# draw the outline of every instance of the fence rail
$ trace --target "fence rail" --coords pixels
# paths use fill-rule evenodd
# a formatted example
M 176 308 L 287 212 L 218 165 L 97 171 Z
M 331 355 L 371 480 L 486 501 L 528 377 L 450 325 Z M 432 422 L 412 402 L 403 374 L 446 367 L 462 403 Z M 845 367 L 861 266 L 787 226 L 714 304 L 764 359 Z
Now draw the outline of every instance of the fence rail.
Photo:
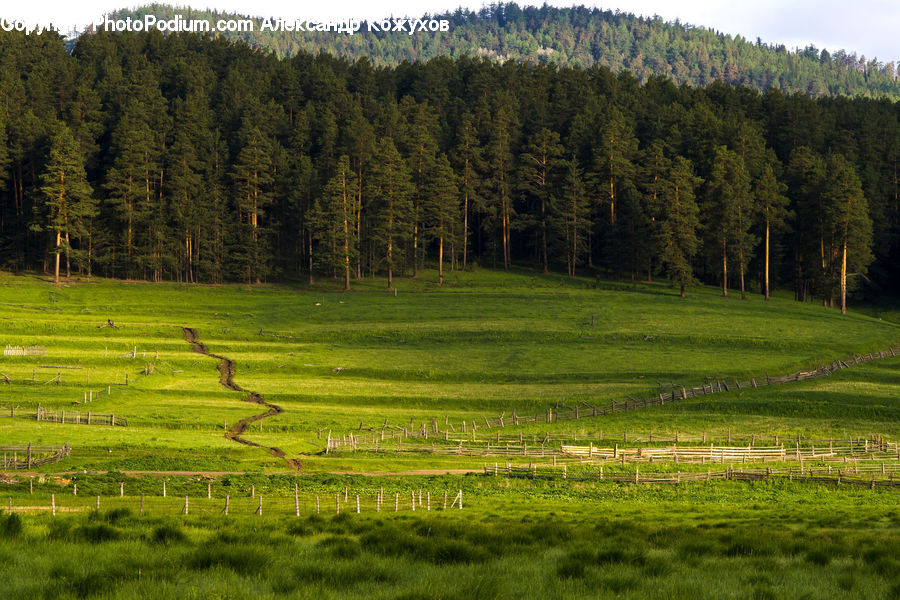
M 652 397 L 638 398 L 628 397 L 623 400 L 611 400 L 608 404 L 596 405 L 584 402 L 570 409 L 549 408 L 542 412 L 532 415 L 520 415 L 514 411 L 510 417 L 503 413 L 496 417 L 489 417 L 468 421 L 463 420 L 456 425 L 450 423 L 449 417 L 444 418 L 444 430 L 440 429 L 437 418 L 416 426 L 412 418 L 408 426 L 389 426 L 386 421 L 380 426 L 365 428 L 371 431 L 390 432 L 403 437 L 427 439 L 434 436 L 474 433 L 479 429 L 501 429 L 505 427 L 558 422 L 605 415 L 611 413 L 660 406 L 670 402 L 741 389 L 780 385 L 828 376 L 837 371 L 874 360 L 897 356 L 898 351 L 891 345 L 887 350 L 859 355 L 854 354 L 845 360 L 840 359 L 807 371 L 801 371 L 778 377 L 771 377 L 767 374 L 762 377 L 752 377 L 747 380 L 712 378 L 700 385 L 691 387 L 673 384 L 659 384 L 659 392 Z M 332 434 L 328 431 L 329 441 Z M 360 423 L 361 431 L 364 424 Z
M 300 494 L 296 488 L 293 496 L 234 496 L 228 495 L 213 497 L 211 493 L 205 497 L 140 495 L 136 496 L 79 496 L 76 484 L 70 493 L 53 493 L 36 498 L 32 493 L 24 498 L 8 496 L 6 504 L 7 512 L 50 512 L 53 516 L 59 511 L 70 512 L 101 509 L 106 507 L 129 508 L 140 514 L 183 514 L 221 514 L 232 516 L 294 515 L 298 517 L 303 513 L 343 513 L 458 510 L 463 510 L 463 494 L 461 489 L 454 493 L 443 490 L 432 495 L 431 491 L 411 490 L 387 494 L 383 491 L 362 495 L 337 492 L 333 494 Z
M 15 470 L 39 467 L 46 464 L 55 463 L 69 456 L 71 448 L 67 443 L 61 447 L 53 446 L 36 446 L 29 444 L 21 446 L 0 446 L 0 450 L 3 454 L 2 468 Z
M 46 348 L 34 346 L 27 347 L 6 345 L 4 349 L 4 356 L 46 356 Z
M 772 439 L 754 435 L 744 437 L 749 440 L 747 446 L 715 445 L 676 445 L 651 447 L 621 446 L 608 440 L 605 445 L 575 445 L 548 441 L 550 436 L 520 436 L 512 441 L 495 441 L 493 437 L 478 442 L 458 441 L 447 443 L 446 439 L 435 438 L 429 443 L 420 440 L 406 441 L 401 437 L 386 439 L 378 434 L 348 434 L 338 438 L 329 438 L 325 452 L 419 453 L 461 456 L 505 456 L 536 457 L 557 456 L 593 460 L 620 460 L 624 462 L 658 461 L 691 462 L 752 462 L 820 460 L 840 460 L 856 457 L 884 458 L 900 460 L 900 446 L 881 437 L 874 438 L 820 439 L 804 440 L 799 436 L 772 446 L 757 445 L 757 441 Z M 698 436 L 684 436 L 680 439 L 698 439 Z
M 530 465 L 483 465 L 484 476 L 502 476 L 514 478 L 584 481 L 603 481 L 620 483 L 675 484 L 688 482 L 720 480 L 757 481 L 777 478 L 807 482 L 865 485 L 873 489 L 877 487 L 900 488 L 900 477 L 895 477 L 900 471 L 900 463 L 856 464 L 851 467 L 835 468 L 830 465 L 820 467 L 736 469 L 731 465 L 725 470 L 700 472 L 653 472 L 641 474 L 637 466 L 634 473 L 604 473 L 603 467 L 569 471 L 568 466 Z
M 8 407 L 0 407 L 0 417 L 14 418 L 16 417 L 48 422 L 71 424 L 122 426 L 128 426 L 128 419 L 120 415 L 100 413 L 59 410 L 53 411 L 40 407 L 33 411 L 21 410 L 17 407 L 10 406 Z

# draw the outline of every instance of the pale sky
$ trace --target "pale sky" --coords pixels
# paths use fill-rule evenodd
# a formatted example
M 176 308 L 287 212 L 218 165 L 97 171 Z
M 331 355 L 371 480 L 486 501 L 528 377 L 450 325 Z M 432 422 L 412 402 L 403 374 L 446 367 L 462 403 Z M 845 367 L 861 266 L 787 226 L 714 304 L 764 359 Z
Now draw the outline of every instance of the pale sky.
M 667 20 L 678 18 L 683 22 L 715 29 L 733 35 L 739 34 L 752 41 L 759 37 L 766 43 L 782 43 L 792 49 L 810 44 L 833 51 L 841 48 L 884 61 L 900 59 L 900 0 L 773 0 L 604 0 L 604 2 L 582 2 L 586 5 L 650 16 L 656 14 Z M 199 9 L 210 8 L 250 15 L 319 20 L 350 18 L 380 18 L 405 15 L 418 16 L 426 12 L 440 12 L 462 6 L 472 9 L 479 9 L 485 2 L 478 0 L 335 0 L 314 3 L 291 0 L 174 0 L 177 5 L 187 4 Z M 65 31 L 72 26 L 83 27 L 111 10 L 150 3 L 131 0 L 110 0 L 52 1 L 34 0 L 5 6 L 0 11 L 0 17 L 44 23 L 53 22 Z M 562 6 L 582 3 L 551 0 L 547 4 Z M 529 4 L 528 0 L 520 0 L 518 4 Z

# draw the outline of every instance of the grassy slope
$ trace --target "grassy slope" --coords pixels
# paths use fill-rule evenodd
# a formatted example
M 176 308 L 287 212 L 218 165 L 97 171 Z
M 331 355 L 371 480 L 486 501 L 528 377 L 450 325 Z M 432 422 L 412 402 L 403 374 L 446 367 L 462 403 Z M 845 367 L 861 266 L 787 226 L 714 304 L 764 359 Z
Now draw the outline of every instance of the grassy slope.
M 348 430 L 365 424 L 401 423 L 446 415 L 466 420 L 502 411 L 535 412 L 563 399 L 595 401 L 650 392 L 659 380 L 697 383 L 707 375 L 732 376 L 781 372 L 898 342 L 896 325 L 856 313 L 845 316 L 785 299 L 724 300 L 706 288 L 681 301 L 665 285 L 622 286 L 531 275 L 482 272 L 453 277 L 441 291 L 425 279 L 403 282 L 397 298 L 378 289 L 384 282 L 365 282 L 352 294 L 273 288 L 158 286 L 104 282 L 54 287 L 30 277 L 0 279 L 0 344 L 43 345 L 46 358 L 0 358 L 0 371 L 12 376 L 13 385 L 0 384 L 0 405 L 114 412 L 129 417 L 129 428 L 63 425 L 0 418 L 1 442 L 73 443 L 73 458 L 44 470 L 71 468 L 249 470 L 251 474 L 223 477 L 213 483 L 213 500 L 205 500 L 206 479 L 167 476 L 169 498 L 159 498 L 161 483 L 155 476 L 127 480 L 126 498 L 116 499 L 121 474 L 77 474 L 79 496 L 71 495 L 73 477 L 36 477 L 32 496 L 26 479 L 2 485 L 16 506 L 45 506 L 52 491 L 61 507 L 82 509 L 80 515 L 26 516 L 22 532 L 0 513 L 0 597 L 493 598 L 519 597 L 584 598 L 888 598 L 900 595 L 900 566 L 893 552 L 900 538 L 900 502 L 895 492 L 786 482 L 686 484 L 668 487 L 454 476 L 377 477 L 314 475 L 267 477 L 251 472 L 285 467 L 262 450 L 239 446 L 223 438 L 223 425 L 260 411 L 220 386 L 214 360 L 191 353 L 178 327 L 194 326 L 212 351 L 237 361 L 237 382 L 286 408 L 246 437 L 301 453 L 321 448 L 315 429 Z M 900 358 L 869 363 L 824 379 L 768 389 L 749 390 L 557 425 L 553 431 L 616 436 L 625 431 L 735 432 L 814 436 L 878 433 L 900 437 L 896 391 Z M 474 459 L 304 455 L 305 471 L 372 471 L 479 466 Z M 374 516 L 371 497 L 379 489 L 408 498 L 409 490 L 465 490 L 466 511 Z M 363 495 L 365 515 L 311 516 L 316 494 L 327 500 L 346 488 Z M 223 494 L 232 495 L 232 515 L 251 515 L 256 505 L 250 487 L 265 498 L 266 517 L 219 517 Z M 114 386 L 86 407 L 73 405 L 87 390 L 121 382 L 128 372 L 130 386 Z M 146 492 L 148 516 L 138 519 L 110 509 L 135 506 Z M 300 484 L 302 519 L 293 518 L 293 483 Z M 86 515 L 96 494 L 104 497 L 104 514 Z M 192 496 L 191 517 L 178 516 L 184 495 Z M 155 375 L 139 374 L 146 362 L 156 362 Z M 42 369 L 41 365 L 82 366 L 76 370 Z M 110 317 L 120 328 L 97 328 Z M 61 371 L 62 385 L 44 384 Z M 120 356 L 138 346 L 138 359 Z
M 211 350 L 237 361 L 237 382 L 285 408 L 285 412 L 247 434 L 250 439 L 281 446 L 293 454 L 319 451 L 318 429 L 344 431 L 364 425 L 400 424 L 448 415 L 456 421 L 516 410 L 521 414 L 541 412 L 556 402 L 597 402 L 652 392 L 657 381 L 700 382 L 706 376 L 763 375 L 886 346 L 900 338 L 896 325 L 860 314 L 846 315 L 783 299 L 721 299 L 713 289 L 699 289 L 684 301 L 663 284 L 617 285 L 526 273 L 452 274 L 442 289 L 429 282 L 433 274 L 403 281 L 396 297 L 381 290 L 382 281 L 363 281 L 353 293 L 328 293 L 277 287 L 147 285 L 112 282 L 80 283 L 56 288 L 32 277 L 5 277 L 0 288 L 0 344 L 45 345 L 49 355 L 39 358 L 12 357 L 0 359 L 0 368 L 15 384 L 0 389 L 0 403 L 121 414 L 130 418 L 128 429 L 0 420 L 0 437 L 10 442 L 71 443 L 77 449 L 72 464 L 126 468 L 198 468 L 280 467 L 262 451 L 243 448 L 223 439 L 223 425 L 260 411 L 218 385 L 215 361 L 190 352 L 178 327 L 193 326 Z M 675 429 L 691 431 L 729 427 L 761 433 L 895 433 L 897 408 L 889 391 L 899 362 L 885 361 L 822 380 L 774 390 L 750 391 L 589 421 L 560 424 L 560 430 Z M 380 468 L 369 459 L 327 460 L 308 459 L 309 468 Z M 72 405 L 87 390 L 122 382 L 127 371 L 131 386 L 114 386 L 87 407 Z M 82 365 L 80 370 L 41 369 L 40 365 Z M 154 375 L 139 375 L 146 362 L 157 362 Z M 418 459 L 400 459 L 387 468 L 405 468 Z M 61 371 L 64 385 L 44 384 Z M 137 345 L 138 359 L 120 357 Z M 97 328 L 109 318 L 120 328 Z

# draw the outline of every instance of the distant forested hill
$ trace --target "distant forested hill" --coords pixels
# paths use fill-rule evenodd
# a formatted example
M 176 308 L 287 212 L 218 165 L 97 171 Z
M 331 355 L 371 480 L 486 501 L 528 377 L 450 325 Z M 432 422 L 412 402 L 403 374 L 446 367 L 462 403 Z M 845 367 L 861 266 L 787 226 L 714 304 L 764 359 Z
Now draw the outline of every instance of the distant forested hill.
M 589 8 L 520 7 L 512 3 L 491 5 L 476 12 L 461 10 L 433 17 L 451 21 L 450 32 L 384 33 L 368 33 L 365 26 L 355 35 L 327 32 L 274 33 L 270 31 L 226 35 L 232 38 L 242 38 L 253 46 L 273 49 L 279 57 L 324 51 L 353 60 L 365 56 L 378 65 L 394 66 L 404 61 L 424 61 L 440 56 L 487 56 L 499 60 L 528 61 L 580 67 L 603 66 L 617 72 L 627 68 L 642 82 L 654 75 L 670 77 L 674 82 L 702 86 L 714 81 L 746 85 L 763 91 L 773 87 L 785 92 L 800 92 L 816 97 L 839 94 L 900 97 L 898 65 L 839 50 L 833 54 L 811 47 L 793 52 L 781 45 L 772 45 L 681 23 Z M 177 14 L 195 19 L 217 19 L 235 16 L 155 4 L 133 10 L 115 12 L 116 19 L 152 14 L 160 18 L 170 18 Z

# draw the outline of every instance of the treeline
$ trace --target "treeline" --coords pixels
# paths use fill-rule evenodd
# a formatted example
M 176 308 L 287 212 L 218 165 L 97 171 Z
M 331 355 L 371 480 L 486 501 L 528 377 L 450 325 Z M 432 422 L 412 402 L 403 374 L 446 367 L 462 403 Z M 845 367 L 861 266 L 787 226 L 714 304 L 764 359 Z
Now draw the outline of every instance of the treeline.
M 222 34 L 234 40 L 241 39 L 256 47 L 271 49 L 280 57 L 289 57 L 304 52 L 314 54 L 322 51 L 354 61 L 365 56 L 377 65 L 396 66 L 405 61 L 422 62 L 438 57 L 483 56 L 502 61 L 532 62 L 578 67 L 604 66 L 616 73 L 627 68 L 643 83 L 653 76 L 667 77 L 677 84 L 706 85 L 714 81 L 750 86 L 762 91 L 774 87 L 786 93 L 801 92 L 816 97 L 828 95 L 856 95 L 900 97 L 900 68 L 895 57 L 869 57 L 842 50 L 833 53 L 810 46 L 796 52 L 780 44 L 769 44 L 686 24 L 587 7 L 558 8 L 545 5 L 521 7 L 514 3 L 492 3 L 477 11 L 460 10 L 433 16 L 451 22 L 449 32 L 385 33 L 369 32 L 365 26 L 353 36 L 331 32 L 276 32 L 261 29 L 262 20 L 257 18 L 254 32 Z M 151 14 L 163 19 L 177 16 L 214 21 L 235 15 L 152 4 L 137 9 L 116 11 L 116 18 L 135 17 Z
M 354 279 L 375 274 L 415 276 L 426 263 L 445 270 L 480 264 L 506 269 L 513 265 L 642 280 L 665 275 L 683 289 L 698 280 L 745 291 L 791 285 L 798 299 L 840 304 L 844 288 L 890 286 L 897 280 L 900 137 L 897 106 L 887 100 L 818 99 L 713 83 L 705 88 L 679 87 L 660 77 L 641 84 L 629 73 L 460 58 L 375 69 L 365 58 L 352 63 L 322 53 L 283 60 L 241 44 L 194 35 L 100 34 L 82 37 L 70 56 L 58 38 L 4 34 L 0 39 L 0 247 L 7 268 L 73 271 L 122 278 L 200 282 L 284 280 L 288 278 L 337 277 L 349 288 Z

